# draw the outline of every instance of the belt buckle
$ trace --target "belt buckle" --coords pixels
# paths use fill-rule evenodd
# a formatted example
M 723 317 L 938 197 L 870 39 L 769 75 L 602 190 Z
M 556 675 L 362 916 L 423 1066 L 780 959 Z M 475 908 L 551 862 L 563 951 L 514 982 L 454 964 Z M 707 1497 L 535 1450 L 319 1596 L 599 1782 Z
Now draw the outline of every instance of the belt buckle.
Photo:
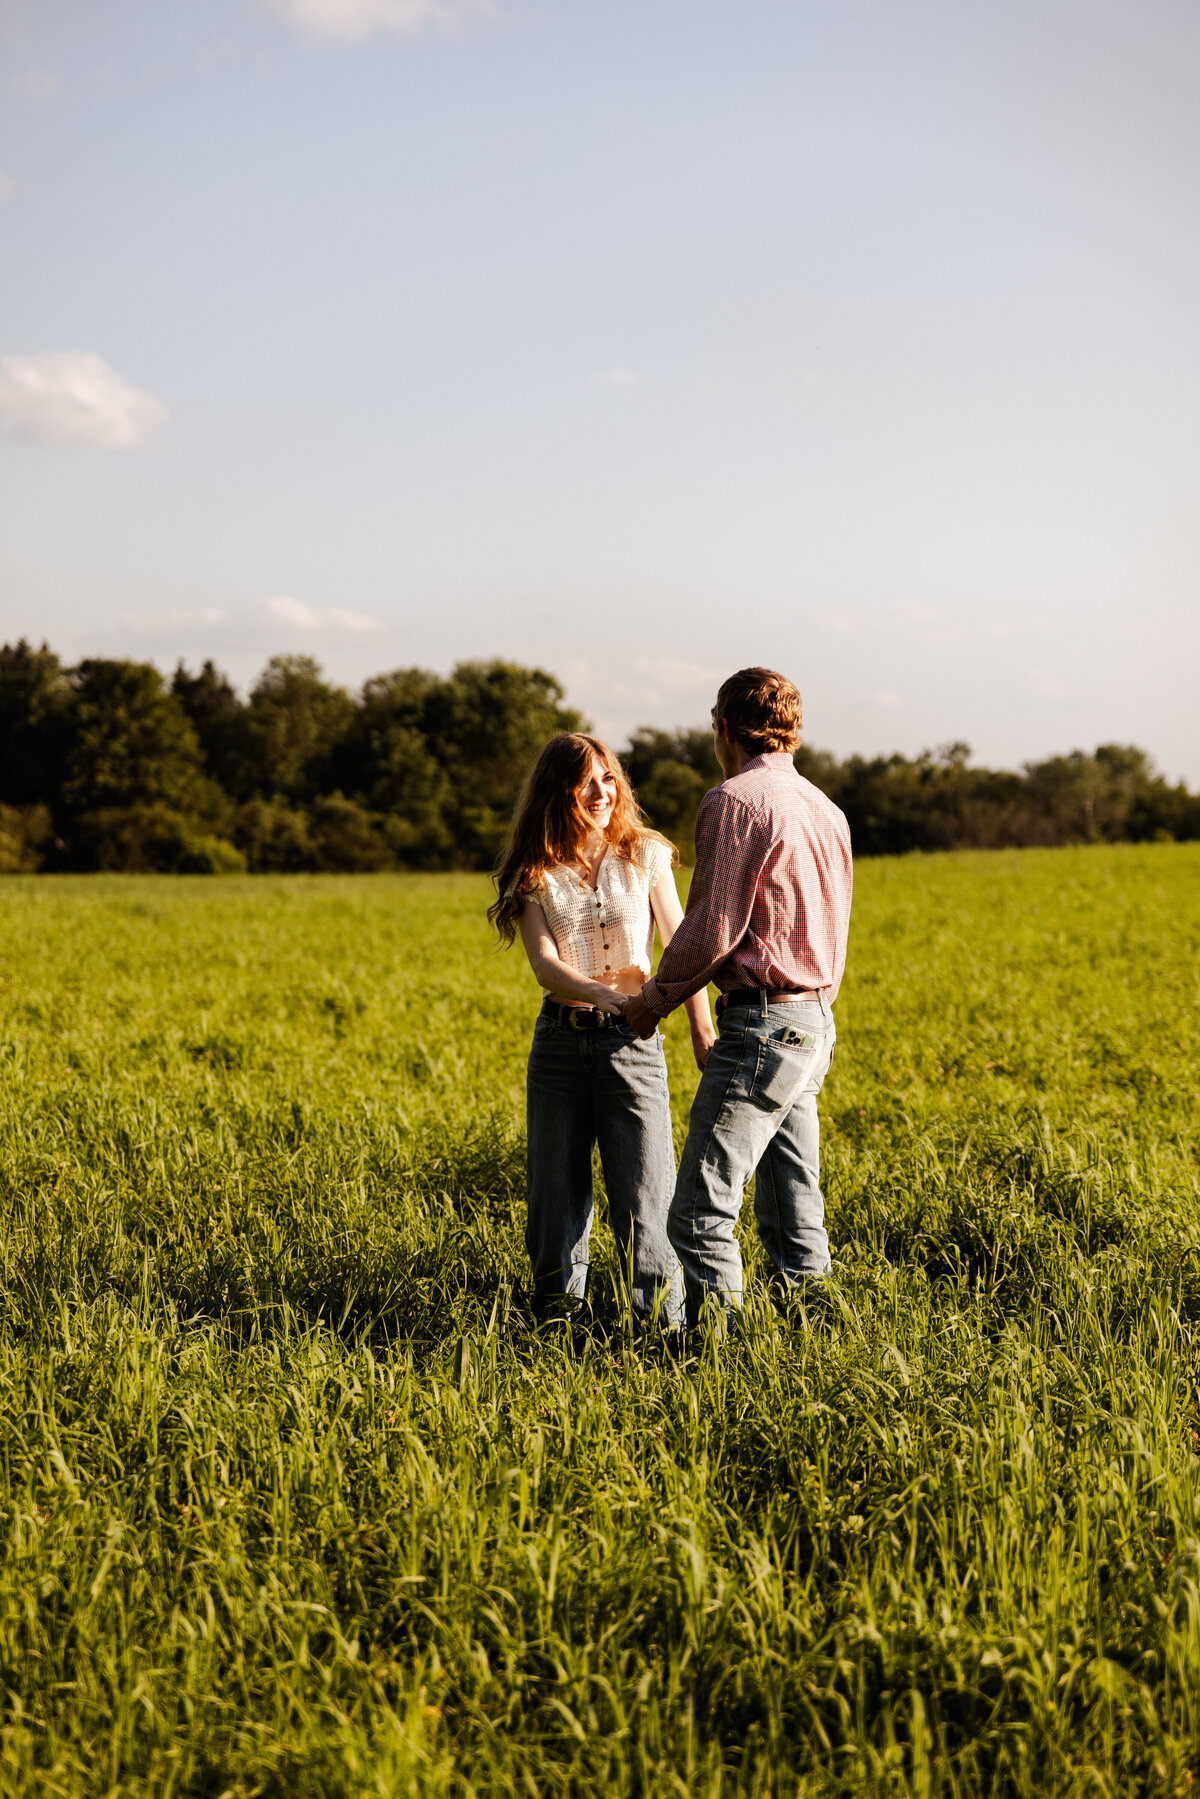
M 589 1008 L 571 1007 L 571 1028 L 576 1031 L 581 1031 L 591 1027 L 582 1021 L 584 1014 Z

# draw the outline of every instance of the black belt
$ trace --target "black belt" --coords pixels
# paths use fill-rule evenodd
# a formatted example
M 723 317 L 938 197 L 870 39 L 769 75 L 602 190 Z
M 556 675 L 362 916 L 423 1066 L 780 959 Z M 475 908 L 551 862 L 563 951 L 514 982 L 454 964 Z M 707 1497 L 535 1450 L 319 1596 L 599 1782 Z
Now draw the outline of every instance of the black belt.
M 760 1006 L 809 999 L 820 999 L 820 991 L 813 989 L 774 989 L 753 988 L 732 990 L 718 996 L 714 1007 L 718 1015 L 733 1006 Z
M 610 1028 L 627 1024 L 623 1015 L 609 1013 L 594 1006 L 577 1006 L 545 999 L 543 1003 L 542 1014 L 551 1016 L 558 1025 L 577 1030 L 593 1030 Z

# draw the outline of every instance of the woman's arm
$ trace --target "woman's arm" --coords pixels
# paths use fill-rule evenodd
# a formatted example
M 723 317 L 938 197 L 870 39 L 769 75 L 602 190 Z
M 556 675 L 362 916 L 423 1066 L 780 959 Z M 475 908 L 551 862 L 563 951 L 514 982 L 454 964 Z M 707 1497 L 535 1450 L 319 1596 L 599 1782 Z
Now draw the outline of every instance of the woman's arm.
M 664 949 L 669 944 L 684 916 L 671 870 L 667 869 L 651 890 L 650 901 Z M 683 1003 L 688 1015 L 694 1055 L 699 1069 L 704 1070 L 715 1036 L 706 987 L 702 988 Z
M 540 985 L 556 995 L 594 1005 L 607 1012 L 620 1014 L 622 996 L 612 988 L 583 975 L 562 960 L 541 905 L 532 897 L 526 897 L 520 919 L 520 935 L 531 967 Z

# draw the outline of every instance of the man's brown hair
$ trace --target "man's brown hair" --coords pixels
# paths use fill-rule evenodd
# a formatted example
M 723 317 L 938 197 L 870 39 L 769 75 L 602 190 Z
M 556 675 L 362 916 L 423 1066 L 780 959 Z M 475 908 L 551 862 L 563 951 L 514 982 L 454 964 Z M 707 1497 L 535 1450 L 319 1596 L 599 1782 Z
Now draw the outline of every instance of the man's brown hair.
M 721 684 L 713 712 L 714 726 L 726 721 L 732 737 L 753 755 L 793 751 L 799 742 L 802 723 L 802 700 L 795 686 L 779 673 L 760 667 L 739 670 Z

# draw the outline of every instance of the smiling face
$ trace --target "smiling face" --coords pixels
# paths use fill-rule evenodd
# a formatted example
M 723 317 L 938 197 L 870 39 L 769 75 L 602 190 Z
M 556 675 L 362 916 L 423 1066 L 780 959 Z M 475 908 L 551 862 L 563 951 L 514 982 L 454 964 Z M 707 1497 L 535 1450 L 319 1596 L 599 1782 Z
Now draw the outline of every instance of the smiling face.
M 597 832 L 604 834 L 611 818 L 617 795 L 617 780 L 600 757 L 593 752 L 590 767 L 584 779 L 575 790 L 579 805 Z

